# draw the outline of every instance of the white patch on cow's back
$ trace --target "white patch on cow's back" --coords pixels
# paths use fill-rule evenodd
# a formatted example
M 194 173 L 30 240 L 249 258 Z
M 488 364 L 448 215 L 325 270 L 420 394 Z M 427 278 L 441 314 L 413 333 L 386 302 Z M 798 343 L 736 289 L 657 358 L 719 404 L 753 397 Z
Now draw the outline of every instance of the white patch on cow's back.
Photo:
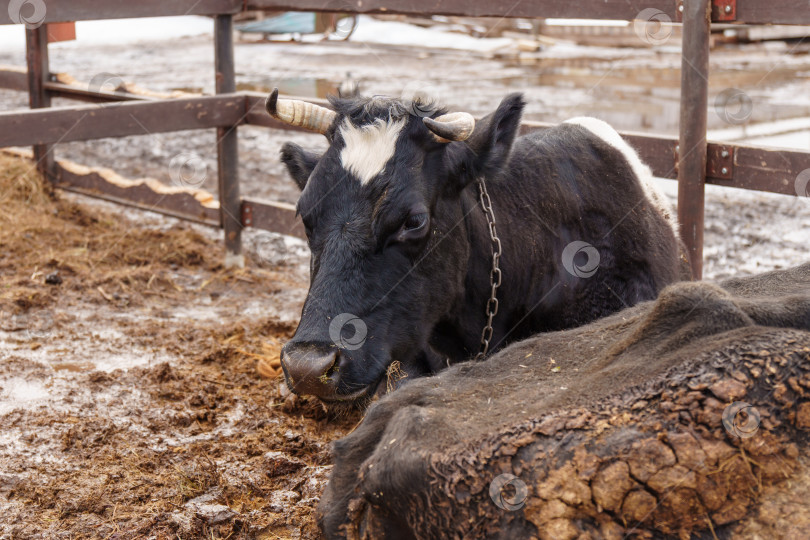
M 599 119 L 591 117 L 576 117 L 565 121 L 564 123 L 580 125 L 590 131 L 623 154 L 637 177 L 645 194 L 654 207 L 658 210 L 671 226 L 677 239 L 678 236 L 678 224 L 677 217 L 672 206 L 664 193 L 654 184 L 651 169 L 646 164 L 642 162 L 635 150 L 622 138 L 618 132 L 607 123 Z
M 359 127 L 354 126 L 347 118 L 340 127 L 340 132 L 345 144 L 340 155 L 341 162 L 344 168 L 357 176 L 361 183 L 365 185 L 384 170 L 395 151 L 396 143 L 407 119 L 404 118 L 398 121 L 386 121 L 378 118 L 374 123 Z

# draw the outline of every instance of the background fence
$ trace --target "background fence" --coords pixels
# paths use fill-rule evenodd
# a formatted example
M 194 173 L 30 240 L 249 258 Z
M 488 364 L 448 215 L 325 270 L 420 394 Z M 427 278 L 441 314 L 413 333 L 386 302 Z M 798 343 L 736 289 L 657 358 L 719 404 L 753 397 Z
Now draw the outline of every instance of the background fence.
M 351 13 L 533 18 L 576 18 L 634 20 L 644 9 L 653 9 L 673 21 L 683 23 L 680 116 L 680 137 L 676 138 L 636 133 L 622 133 L 658 177 L 678 179 L 678 215 L 695 279 L 702 275 L 704 211 L 704 188 L 706 183 L 796 196 L 796 178 L 810 167 L 810 153 L 706 141 L 710 31 L 712 22 L 760 24 L 810 24 L 809 0 L 689 0 L 685 1 L 645 0 L 630 4 L 623 0 L 535 0 L 502 5 L 488 0 L 414 0 L 396 3 L 380 0 L 325 1 L 319 0 L 122 0 L 27 0 L 15 3 L 29 8 L 25 19 L 9 5 L 9 10 L 0 10 L 0 24 L 26 24 L 26 70 L 0 70 L 0 87 L 28 91 L 31 111 L 0 112 L 0 146 L 34 146 L 34 158 L 41 173 L 58 187 L 223 228 L 228 264 L 241 264 L 241 230 L 249 226 L 303 237 L 303 229 L 291 204 L 242 198 L 239 191 L 237 133 L 239 125 L 251 124 L 276 129 L 296 129 L 271 119 L 264 109 L 264 94 L 236 92 L 233 41 L 233 16 L 245 10 L 288 11 L 319 11 Z M 71 21 L 185 15 L 214 15 L 215 85 L 217 95 L 166 99 L 92 90 L 55 81 L 48 68 L 47 23 Z M 52 150 L 59 143 L 175 131 L 216 128 L 217 134 L 219 205 L 201 201 L 191 193 L 160 189 L 146 184 L 122 185 L 93 172 L 79 171 L 55 163 Z M 69 98 L 96 104 L 50 108 L 51 97 Z M 545 129 L 549 124 L 524 121 L 523 131 Z M 326 106 L 321 100 L 303 98 Z

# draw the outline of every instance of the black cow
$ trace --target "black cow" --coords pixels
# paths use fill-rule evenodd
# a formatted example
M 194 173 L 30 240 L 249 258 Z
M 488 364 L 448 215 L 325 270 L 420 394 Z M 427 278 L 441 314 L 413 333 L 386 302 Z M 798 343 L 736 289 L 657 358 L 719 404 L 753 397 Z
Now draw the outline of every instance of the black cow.
M 267 100 L 267 110 L 279 120 L 325 134 L 330 145 L 321 156 L 288 142 L 280 155 L 302 192 L 297 209 L 304 222 L 312 254 L 310 288 L 294 338 L 283 348 L 281 361 L 288 386 L 298 394 L 312 394 L 327 402 L 361 402 L 373 395 L 395 365 L 409 377 L 435 372 L 450 364 L 468 359 L 479 351 L 490 297 L 493 247 L 487 216 L 479 201 L 478 179 L 486 181 L 502 249 L 499 264 L 502 277 L 489 352 L 534 333 L 575 327 L 656 296 L 661 289 L 679 278 L 679 244 L 672 211 L 652 186 L 650 171 L 616 132 L 601 120 L 582 118 L 517 138 L 524 101 L 520 93 L 507 96 L 495 111 L 476 123 L 468 113 L 450 113 L 425 102 L 381 97 L 330 98 L 335 111 L 299 101 L 279 99 L 275 90 Z

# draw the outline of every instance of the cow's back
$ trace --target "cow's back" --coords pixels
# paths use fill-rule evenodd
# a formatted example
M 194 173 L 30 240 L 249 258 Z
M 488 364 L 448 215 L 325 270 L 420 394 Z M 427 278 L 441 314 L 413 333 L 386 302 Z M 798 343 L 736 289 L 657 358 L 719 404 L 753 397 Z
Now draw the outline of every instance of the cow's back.
M 649 180 L 638 176 L 650 170 L 645 165 L 633 164 L 626 154 L 585 127 L 577 124 L 562 124 L 545 130 L 529 133 L 516 140 L 509 164 L 493 187 L 493 200 L 505 209 L 506 219 L 515 230 L 520 230 L 519 220 L 524 220 L 523 230 L 529 234 L 544 235 L 553 248 L 545 251 L 545 256 L 551 259 L 563 284 L 576 290 L 571 298 L 562 298 L 563 302 L 575 301 L 579 306 L 568 306 L 570 320 L 566 327 L 587 322 L 628 305 L 654 298 L 663 287 L 681 279 L 681 252 L 677 231 L 672 222 L 674 214 L 660 193 L 646 185 Z M 585 242 L 598 250 L 601 258 L 598 271 L 590 278 L 568 275 L 562 265 L 563 251 L 573 242 Z

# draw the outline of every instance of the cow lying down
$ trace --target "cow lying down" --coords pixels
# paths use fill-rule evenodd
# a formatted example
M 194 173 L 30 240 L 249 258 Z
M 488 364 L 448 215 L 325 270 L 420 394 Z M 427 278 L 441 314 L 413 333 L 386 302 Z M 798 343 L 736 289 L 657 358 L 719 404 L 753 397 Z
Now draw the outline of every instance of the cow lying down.
M 730 538 L 778 531 L 785 538 L 810 538 L 810 458 L 806 445 L 810 429 L 810 263 L 801 267 L 715 284 L 686 282 L 668 286 L 657 300 L 646 302 L 580 328 L 544 334 L 513 344 L 485 362 L 459 364 L 433 377 L 416 380 L 373 404 L 358 429 L 334 445 L 335 466 L 319 508 L 319 523 L 328 537 L 369 538 L 540 538 L 546 539 L 653 537 L 668 535 Z
M 539 332 L 575 327 L 657 296 L 660 290 L 678 279 L 681 265 L 674 213 L 651 181 L 651 172 L 634 151 L 608 124 L 593 118 L 574 119 L 544 131 L 518 136 L 524 101 L 520 94 L 507 95 L 492 113 L 476 122 L 469 113 L 447 111 L 433 104 L 378 96 L 331 99 L 333 110 L 296 100 L 279 99 L 276 90 L 267 99 L 267 112 L 280 121 L 324 134 L 328 150 L 316 153 L 287 142 L 280 155 L 302 192 L 296 208 L 305 226 L 312 255 L 310 288 L 295 335 L 282 349 L 281 363 L 288 386 L 296 393 L 313 395 L 330 404 L 362 404 L 385 387 L 394 366 L 410 380 Z

